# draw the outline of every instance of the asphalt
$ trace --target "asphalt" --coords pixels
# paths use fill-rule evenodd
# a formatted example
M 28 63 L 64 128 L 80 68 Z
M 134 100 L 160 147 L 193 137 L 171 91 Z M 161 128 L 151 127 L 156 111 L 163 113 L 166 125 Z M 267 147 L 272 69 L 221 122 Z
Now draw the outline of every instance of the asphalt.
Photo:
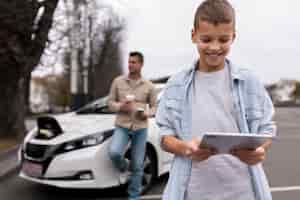
M 20 166 L 18 162 L 18 153 L 19 145 L 16 145 L 2 152 L 0 152 L 0 181 L 5 179 L 8 176 L 13 173 L 17 171 Z M 27 122 L 26 120 L 26 125 L 31 128 L 35 125 L 34 124 L 33 120 L 28 120 Z
M 0 180 L 3 180 L 8 176 L 16 171 L 20 166 L 18 162 L 18 155 L 19 145 L 16 145 L 12 147 L 0 152 Z M 34 117 L 30 117 L 26 119 L 25 123 L 27 130 L 31 130 L 36 124 L 35 119 Z
M 2 152 L 0 152 L 0 180 L 6 179 L 4 178 L 12 173 L 13 173 L 18 169 L 19 165 L 18 161 L 17 154 L 19 148 L 19 144 L 15 146 L 10 148 Z

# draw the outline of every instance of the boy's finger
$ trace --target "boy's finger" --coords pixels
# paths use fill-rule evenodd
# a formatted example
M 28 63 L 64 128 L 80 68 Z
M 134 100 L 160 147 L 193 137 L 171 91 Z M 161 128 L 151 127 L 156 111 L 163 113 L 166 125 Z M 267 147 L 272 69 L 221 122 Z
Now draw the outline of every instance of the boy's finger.
M 196 138 L 193 139 L 194 144 L 198 147 L 199 147 L 201 143 L 201 139 L 200 139 L 196 137 Z
M 255 152 L 263 154 L 265 153 L 265 148 L 262 147 L 258 147 Z
M 234 149 L 233 152 L 234 154 L 249 155 L 253 155 L 257 154 L 257 150 L 249 149 Z

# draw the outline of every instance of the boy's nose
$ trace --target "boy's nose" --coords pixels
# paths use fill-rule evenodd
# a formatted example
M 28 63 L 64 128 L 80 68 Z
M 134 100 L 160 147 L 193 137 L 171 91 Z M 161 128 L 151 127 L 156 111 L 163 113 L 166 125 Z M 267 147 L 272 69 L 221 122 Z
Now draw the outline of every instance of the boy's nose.
M 210 46 L 209 44 L 209 49 L 212 50 L 219 50 L 220 48 L 220 44 L 217 42 L 213 42 L 213 44 L 212 42 Z

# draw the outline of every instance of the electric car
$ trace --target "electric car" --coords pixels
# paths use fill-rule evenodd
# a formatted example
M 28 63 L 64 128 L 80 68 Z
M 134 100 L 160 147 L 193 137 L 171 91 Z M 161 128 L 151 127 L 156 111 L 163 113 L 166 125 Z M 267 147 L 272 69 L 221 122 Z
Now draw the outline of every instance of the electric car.
M 87 105 L 76 111 L 58 115 L 40 116 L 37 120 L 37 126 L 30 131 L 26 136 L 19 152 L 19 157 L 21 168 L 19 176 L 24 179 L 34 182 L 64 188 L 78 188 L 82 189 L 87 188 L 91 189 L 112 187 L 124 184 L 120 179 L 120 172 L 116 170 L 108 156 L 108 149 L 114 129 L 115 113 L 110 112 L 107 105 L 107 97 L 103 97 Z M 158 129 L 154 118 L 149 118 L 149 125 L 146 152 L 144 162 L 143 191 L 146 191 L 157 177 L 169 171 L 172 158 L 171 154 L 165 152 L 160 148 L 159 141 Z M 130 143 L 124 156 L 130 161 Z M 161 95 L 161 88 L 157 87 L 159 91 L 158 100 Z

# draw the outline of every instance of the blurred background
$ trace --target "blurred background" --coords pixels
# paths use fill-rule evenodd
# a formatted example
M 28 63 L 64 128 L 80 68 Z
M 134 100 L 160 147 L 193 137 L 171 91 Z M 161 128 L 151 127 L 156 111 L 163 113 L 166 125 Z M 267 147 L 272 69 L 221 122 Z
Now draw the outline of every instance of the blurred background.
M 76 109 L 97 98 L 107 95 L 112 80 L 117 76 L 127 72 L 127 60 L 129 51 L 137 50 L 143 52 L 145 56 L 145 62 L 143 73 L 145 77 L 153 80 L 169 76 L 190 66 L 191 62 L 197 58 L 196 48 L 191 42 L 191 34 L 194 12 L 196 7 L 201 1 L 197 0 L 177 1 L 166 0 L 162 1 L 156 0 L 147 1 L 137 0 L 30 0 L 26 1 L 12 1 L 0 3 L 0 34 L 1 40 L 0 50 L 1 76 L 0 87 L 3 94 L 0 100 L 0 133 L 5 136 L 9 133 L 23 134 L 25 129 L 24 119 L 32 114 L 65 112 Z M 262 79 L 274 102 L 278 106 L 300 105 L 300 69 L 298 59 L 300 55 L 299 43 L 300 23 L 299 2 L 291 0 L 279 1 L 266 0 L 262 1 L 256 0 L 246 1 L 230 0 L 237 12 L 237 37 L 229 56 L 234 62 L 251 69 Z

